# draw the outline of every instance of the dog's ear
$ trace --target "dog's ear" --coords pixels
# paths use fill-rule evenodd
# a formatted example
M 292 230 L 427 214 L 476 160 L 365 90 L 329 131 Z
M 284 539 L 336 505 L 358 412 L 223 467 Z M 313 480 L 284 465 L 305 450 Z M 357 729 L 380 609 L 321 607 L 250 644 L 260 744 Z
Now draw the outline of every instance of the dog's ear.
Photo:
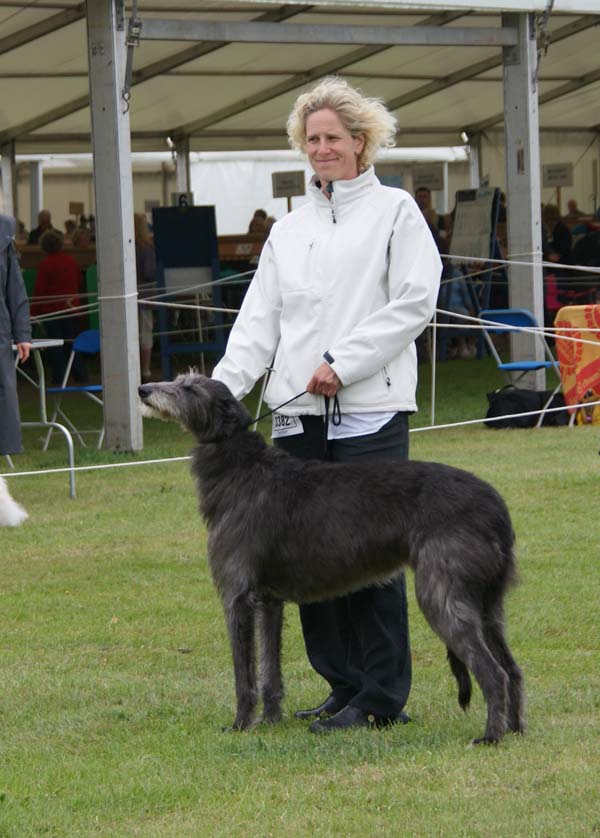
M 210 440 L 216 442 L 230 438 L 240 431 L 247 429 L 252 422 L 252 418 L 242 403 L 237 400 L 223 383 L 215 380 L 209 380 L 208 386 L 211 396 L 212 415 L 210 425 Z

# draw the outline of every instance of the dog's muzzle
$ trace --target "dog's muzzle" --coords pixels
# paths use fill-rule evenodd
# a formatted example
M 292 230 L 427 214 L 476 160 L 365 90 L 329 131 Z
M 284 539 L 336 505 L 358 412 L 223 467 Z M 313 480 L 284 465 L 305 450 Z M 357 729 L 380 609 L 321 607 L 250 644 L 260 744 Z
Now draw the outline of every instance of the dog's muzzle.
M 138 387 L 138 394 L 140 398 L 145 403 L 151 395 L 153 388 L 151 384 L 143 384 Z

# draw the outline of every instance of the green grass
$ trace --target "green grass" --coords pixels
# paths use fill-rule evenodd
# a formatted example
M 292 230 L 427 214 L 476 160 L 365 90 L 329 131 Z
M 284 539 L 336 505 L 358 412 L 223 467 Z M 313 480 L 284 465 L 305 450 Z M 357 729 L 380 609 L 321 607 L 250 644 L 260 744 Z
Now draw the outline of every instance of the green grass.
M 600 833 L 598 770 L 600 682 L 598 481 L 600 434 L 593 428 L 498 431 L 476 426 L 411 435 L 412 458 L 442 461 L 470 469 L 494 483 L 507 499 L 517 530 L 521 584 L 507 600 L 510 642 L 526 677 L 529 734 L 524 739 L 508 736 L 497 749 L 472 749 L 466 745 L 484 726 L 484 706 L 477 690 L 469 714 L 461 713 L 442 647 L 421 618 L 409 586 L 414 678 L 408 709 L 413 723 L 382 732 L 361 731 L 318 739 L 292 718 L 293 710 L 324 698 L 323 686 L 306 661 L 295 607 L 288 607 L 284 640 L 285 721 L 277 727 L 223 735 L 219 726 L 232 720 L 234 703 L 230 658 L 221 610 L 206 569 L 206 540 L 186 462 L 77 474 L 78 500 L 69 501 L 66 474 L 13 479 L 10 490 L 28 507 L 31 518 L 20 530 L 0 529 L 2 631 L 0 639 L 0 836 L 358 836 L 589 836 Z M 483 416 L 486 392 L 500 383 L 486 362 L 451 362 L 439 367 L 437 422 Z M 191 441 L 174 425 L 145 421 L 146 457 L 177 456 L 187 452 Z M 14 460 L 18 470 L 65 465 L 64 445 L 58 438 L 46 456 L 39 450 L 38 431 L 26 431 L 27 453 Z M 141 458 L 78 450 L 77 463 Z M 421 369 L 423 409 L 412 426 L 430 424 L 427 408 L 428 368 Z M 23 390 L 24 414 L 34 409 Z

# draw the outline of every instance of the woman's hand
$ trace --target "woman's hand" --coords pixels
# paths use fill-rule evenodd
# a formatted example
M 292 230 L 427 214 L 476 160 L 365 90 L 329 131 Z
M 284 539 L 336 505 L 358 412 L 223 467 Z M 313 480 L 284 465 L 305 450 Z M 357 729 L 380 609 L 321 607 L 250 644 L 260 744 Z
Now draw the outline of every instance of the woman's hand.
M 28 342 L 21 342 L 16 344 L 17 351 L 19 362 L 22 363 L 26 362 L 28 360 L 32 344 Z
M 306 388 L 308 393 L 318 395 L 322 395 L 331 398 L 341 389 L 342 383 L 336 374 L 327 362 L 323 362 L 314 372 Z

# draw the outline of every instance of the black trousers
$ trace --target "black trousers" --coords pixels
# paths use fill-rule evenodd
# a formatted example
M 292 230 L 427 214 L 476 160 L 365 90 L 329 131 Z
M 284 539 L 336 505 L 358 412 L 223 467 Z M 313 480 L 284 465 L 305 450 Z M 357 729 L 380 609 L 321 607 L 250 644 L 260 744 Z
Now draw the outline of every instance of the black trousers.
M 332 696 L 377 716 L 394 716 L 405 707 L 411 684 L 411 665 L 405 580 L 403 575 L 383 586 L 375 586 L 329 601 L 300 606 L 301 623 L 308 657 L 312 666 L 330 684 Z M 325 459 L 337 462 L 380 461 L 408 459 L 408 414 L 399 413 L 375 434 L 324 442 L 324 419 L 320 417 L 302 417 L 304 433 L 300 435 L 276 438 L 274 443 L 294 456 L 304 459 Z

